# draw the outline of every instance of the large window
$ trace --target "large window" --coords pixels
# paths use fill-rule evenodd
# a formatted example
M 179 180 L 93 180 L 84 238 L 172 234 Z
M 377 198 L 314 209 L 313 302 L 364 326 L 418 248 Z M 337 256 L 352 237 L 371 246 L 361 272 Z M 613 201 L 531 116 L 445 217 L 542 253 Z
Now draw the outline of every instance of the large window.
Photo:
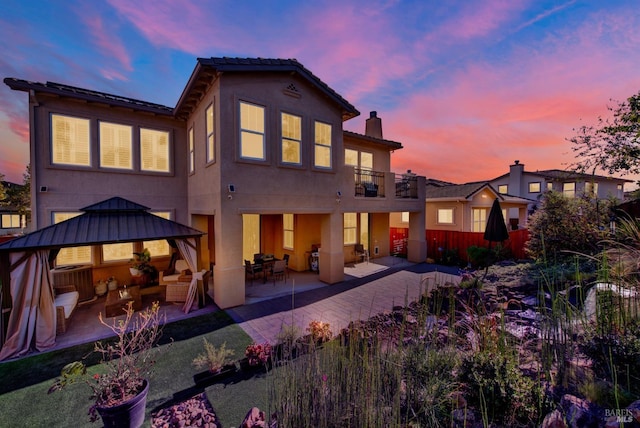
M 265 139 L 265 108 L 260 106 L 240 101 L 240 157 L 247 159 L 266 160 Z
M 529 189 L 529 193 L 540 193 L 541 189 L 541 183 L 539 182 L 530 182 L 528 185 Z
M 357 213 L 344 213 L 344 245 L 353 245 L 357 243 Z
M 133 166 L 132 159 L 132 126 L 117 124 L 106 122 L 100 122 L 99 128 L 100 146 L 100 167 L 126 169 L 131 170 Z
M 473 208 L 472 211 L 472 232 L 484 232 L 486 227 L 488 209 L 484 208 Z
M 189 172 L 192 173 L 195 171 L 195 153 L 194 134 L 194 130 L 192 126 L 189 130 L 188 135 L 189 154 L 188 152 L 189 160 Z
M 213 162 L 215 159 L 215 141 L 214 112 L 213 103 L 207 107 L 205 114 L 206 118 L 206 136 L 207 140 L 206 144 L 207 156 L 207 162 Z
M 116 243 L 112 244 L 102 244 L 102 260 L 105 262 L 109 262 L 129 260 L 132 258 L 133 252 L 133 243 Z
M 373 153 L 369 152 L 360 151 L 353 149 L 348 149 L 348 147 L 345 151 L 345 165 L 348 165 L 367 170 L 373 170 Z
M 563 183 L 563 193 L 566 197 L 570 197 L 571 198 L 575 196 L 575 182 L 565 182 L 567 183 Z
M 302 122 L 301 117 L 285 113 L 282 113 L 281 117 L 282 137 L 282 153 L 281 161 L 284 163 L 301 165 L 301 136 L 302 132 L 301 125 Z
M 592 197 L 597 197 L 598 193 L 598 184 L 600 183 L 594 182 L 585 182 L 585 194 Z
M 316 121 L 315 124 L 315 145 L 314 166 L 322 168 L 331 168 L 332 166 L 331 160 L 332 156 L 332 151 L 331 136 L 332 130 L 331 125 Z
M 143 248 L 147 248 L 152 256 L 153 257 L 164 256 L 168 256 L 170 253 L 170 247 L 168 243 L 164 238 L 160 240 L 146 241 L 143 242 Z M 155 211 L 150 213 L 165 219 L 170 220 L 171 218 L 170 212 Z
M 22 228 L 22 216 L 18 214 L 1 214 L 1 228 L 5 229 L 14 228 Z
M 440 224 L 454 224 L 454 209 L 452 208 L 442 208 L 437 210 L 437 223 Z
M 80 247 L 72 247 L 62 248 L 59 252 L 56 258 L 56 265 L 58 266 L 62 265 L 85 264 L 89 264 L 92 262 L 91 253 L 91 246 L 82 246 Z M 79 212 L 53 212 L 53 223 L 56 224 L 82 214 Z
M 165 131 L 147 129 L 141 128 L 140 133 L 141 170 L 145 171 L 166 172 L 170 172 L 169 155 L 169 133 Z
M 283 248 L 289 250 L 294 250 L 294 214 L 283 214 Z
M 90 166 L 91 162 L 90 155 L 90 120 L 53 114 L 51 118 L 52 157 L 51 160 L 53 164 L 58 164 L 84 166 Z

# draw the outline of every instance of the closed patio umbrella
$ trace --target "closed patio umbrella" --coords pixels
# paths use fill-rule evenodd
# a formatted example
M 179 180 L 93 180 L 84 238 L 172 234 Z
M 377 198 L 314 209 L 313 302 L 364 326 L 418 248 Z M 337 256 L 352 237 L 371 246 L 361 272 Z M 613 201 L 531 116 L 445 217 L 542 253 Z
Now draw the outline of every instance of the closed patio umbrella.
M 501 242 L 508 239 L 509 235 L 498 198 L 497 197 L 494 201 L 489 214 L 484 234 L 484 239 L 489 241 L 489 248 L 491 248 L 491 242 Z
M 494 201 L 488 217 L 484 235 L 484 239 L 489 241 L 489 260 L 494 259 L 491 255 L 491 246 L 492 242 L 503 242 L 509 238 L 509 234 L 505 222 L 501 207 L 497 197 Z M 485 276 L 487 275 L 490 262 L 488 261 L 485 272 Z

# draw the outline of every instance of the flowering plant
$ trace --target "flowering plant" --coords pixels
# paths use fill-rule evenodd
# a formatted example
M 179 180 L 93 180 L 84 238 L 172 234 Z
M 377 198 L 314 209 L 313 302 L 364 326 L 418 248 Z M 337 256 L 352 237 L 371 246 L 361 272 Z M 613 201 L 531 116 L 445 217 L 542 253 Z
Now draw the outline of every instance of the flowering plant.
M 250 366 L 256 366 L 260 364 L 266 364 L 269 359 L 271 355 L 272 349 L 271 345 L 267 342 L 261 344 L 254 343 L 248 346 L 245 351 L 245 355 L 247 358 Z
M 105 343 L 99 342 L 95 343 L 94 351 L 102 356 L 101 363 L 105 369 L 87 378 L 87 369 L 84 363 L 80 361 L 70 363 L 63 367 L 61 375 L 50 388 L 48 393 L 63 389 L 67 385 L 76 382 L 79 378 L 83 378 L 92 390 L 91 399 L 95 401 L 89 410 L 91 422 L 98 420 L 97 407 L 112 407 L 134 397 L 144 389 L 154 363 L 153 352 L 162 334 L 161 318 L 159 314 L 159 303 L 155 302 L 148 308 L 135 314 L 132 305 L 129 301 L 124 319 L 114 320 L 111 324 L 104 321 L 101 312 L 98 317 L 101 324 L 107 327 L 115 334 L 116 338 L 114 342 Z
M 330 324 L 319 321 L 314 320 L 309 323 L 309 325 L 306 330 L 309 332 L 314 342 L 321 343 L 328 341 L 332 338 L 332 333 L 330 329 Z

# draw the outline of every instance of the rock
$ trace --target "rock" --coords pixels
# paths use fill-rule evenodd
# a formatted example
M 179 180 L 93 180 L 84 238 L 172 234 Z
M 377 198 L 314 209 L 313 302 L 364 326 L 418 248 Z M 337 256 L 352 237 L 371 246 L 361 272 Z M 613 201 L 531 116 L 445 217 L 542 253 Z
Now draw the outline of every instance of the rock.
M 557 409 L 552 412 L 546 415 L 540 427 L 541 428 L 566 428 L 568 427 L 561 412 Z
M 257 407 L 252 407 L 249 411 L 245 417 L 240 427 L 243 428 L 262 428 L 266 426 L 265 416 L 264 412 L 260 411 Z
M 600 422 L 602 419 L 598 417 L 596 410 L 592 408 L 589 402 L 573 395 L 569 394 L 565 394 L 561 399 L 560 405 L 563 410 L 570 428 L 596 428 L 600 426 Z

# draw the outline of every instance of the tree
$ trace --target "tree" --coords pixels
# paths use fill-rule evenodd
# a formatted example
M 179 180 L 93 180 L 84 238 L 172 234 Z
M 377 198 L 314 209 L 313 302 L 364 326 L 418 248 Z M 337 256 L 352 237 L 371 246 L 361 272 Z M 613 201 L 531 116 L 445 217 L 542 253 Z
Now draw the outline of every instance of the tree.
M 2 203 L 6 197 L 6 193 L 3 182 L 4 180 L 4 174 L 0 173 L 0 204 L 2 204 Z
M 11 207 L 16 210 L 21 215 L 28 215 L 31 203 L 31 182 L 30 165 L 27 165 L 23 174 L 23 185 L 12 185 L 6 188 L 0 189 L 0 205 Z M 3 177 L 0 173 L 0 182 Z
M 623 102 L 618 102 L 617 107 L 607 107 L 612 114 L 612 118 L 605 118 L 599 117 L 597 126 L 583 126 L 577 129 L 577 135 L 568 140 L 573 144 L 572 148 L 579 160 L 573 165 L 578 172 L 590 173 L 597 168 L 606 171 L 610 174 L 620 173 L 623 175 L 640 173 L 640 91 Z
M 610 215 L 609 209 L 612 201 L 602 200 L 598 201 L 592 197 L 588 196 L 569 198 L 558 192 L 550 191 L 545 193 L 541 207 L 529 219 L 528 227 L 530 234 L 530 239 L 527 243 L 526 248 L 527 253 L 532 257 L 539 260 L 544 259 L 551 262 L 559 261 L 574 252 L 585 254 L 596 254 L 599 250 L 599 244 L 607 237 L 609 232 L 608 228 Z

